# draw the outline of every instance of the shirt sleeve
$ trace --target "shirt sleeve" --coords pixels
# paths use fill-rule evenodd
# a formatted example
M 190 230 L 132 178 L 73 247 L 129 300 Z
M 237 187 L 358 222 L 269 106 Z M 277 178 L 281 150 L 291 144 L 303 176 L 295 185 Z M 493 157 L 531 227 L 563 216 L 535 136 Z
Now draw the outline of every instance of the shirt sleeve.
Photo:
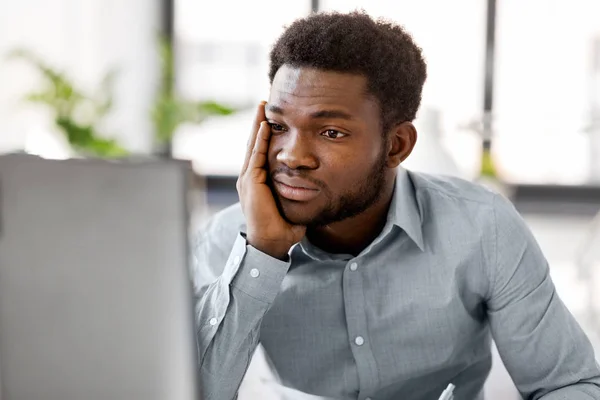
M 488 315 L 493 335 L 503 362 L 524 399 L 563 400 L 600 400 L 600 369 L 595 359 L 592 345 L 574 318 L 558 296 L 549 274 L 549 266 L 538 245 L 525 223 L 510 203 L 499 196 L 495 201 L 492 231 L 493 247 L 490 256 L 492 268 L 487 305 Z
M 228 400 L 237 398 L 237 392 L 259 341 L 259 331 L 261 320 L 270 307 L 279 291 L 290 264 L 271 257 L 248 245 L 244 237 L 239 233 L 224 267 L 222 274 L 212 283 L 196 290 L 197 337 L 200 374 L 201 396 L 202 400 Z M 216 270 L 215 266 L 203 265 L 207 261 L 215 258 L 197 255 L 195 269 L 199 271 Z M 210 251 L 211 246 L 201 243 L 198 251 Z

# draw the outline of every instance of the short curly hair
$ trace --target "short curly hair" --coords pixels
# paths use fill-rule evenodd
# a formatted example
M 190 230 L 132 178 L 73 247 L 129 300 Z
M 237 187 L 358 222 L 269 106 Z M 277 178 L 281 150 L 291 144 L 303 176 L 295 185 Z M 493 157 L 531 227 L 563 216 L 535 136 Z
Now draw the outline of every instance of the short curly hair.
M 276 41 L 270 53 L 270 63 L 269 78 L 272 83 L 276 73 L 284 64 L 293 67 L 307 67 L 325 70 L 360 74 L 366 77 L 369 91 L 379 102 L 384 133 L 394 125 L 415 119 L 421 100 L 423 86 L 427 75 L 426 67 L 421 48 L 417 46 L 412 37 L 401 26 L 382 19 L 374 20 L 362 10 L 349 13 L 316 13 L 293 22 Z

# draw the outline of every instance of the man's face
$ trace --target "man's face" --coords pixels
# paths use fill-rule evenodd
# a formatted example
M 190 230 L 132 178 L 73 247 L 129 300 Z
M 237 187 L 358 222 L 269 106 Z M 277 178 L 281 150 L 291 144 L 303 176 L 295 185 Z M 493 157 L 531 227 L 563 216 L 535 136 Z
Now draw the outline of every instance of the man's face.
M 367 82 L 364 76 L 303 68 L 293 68 L 283 65 L 274 78 L 266 111 L 266 117 L 272 132 L 268 155 L 269 169 L 272 187 L 282 215 L 291 223 L 315 227 L 327 225 L 360 214 L 378 200 L 384 184 L 387 169 L 386 144 L 381 131 L 380 109 L 377 103 L 367 92 Z

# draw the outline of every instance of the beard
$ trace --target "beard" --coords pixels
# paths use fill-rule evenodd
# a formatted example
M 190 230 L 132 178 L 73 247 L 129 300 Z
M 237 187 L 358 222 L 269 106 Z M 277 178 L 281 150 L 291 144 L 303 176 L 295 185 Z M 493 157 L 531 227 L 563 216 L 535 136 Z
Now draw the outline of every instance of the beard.
M 385 150 L 381 152 L 377 162 L 363 178 L 342 194 L 334 195 L 330 192 L 324 184 L 320 183 L 319 184 L 327 203 L 319 210 L 311 215 L 301 215 L 297 212 L 294 213 L 286 211 L 286 207 L 282 202 L 278 195 L 274 191 L 275 199 L 281 215 L 291 224 L 305 226 L 309 229 L 315 229 L 348 219 L 358 215 L 365 211 L 380 200 L 386 181 L 386 175 L 387 163 Z M 271 174 L 284 172 L 291 176 L 298 174 L 283 167 L 276 170 Z

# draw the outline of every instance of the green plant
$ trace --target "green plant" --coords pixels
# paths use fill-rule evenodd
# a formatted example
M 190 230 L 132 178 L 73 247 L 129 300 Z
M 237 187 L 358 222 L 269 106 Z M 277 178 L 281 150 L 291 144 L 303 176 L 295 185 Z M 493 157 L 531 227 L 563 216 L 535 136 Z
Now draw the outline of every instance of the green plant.
M 68 142 L 74 150 L 83 155 L 102 157 L 120 157 L 129 153 L 115 140 L 107 138 L 99 133 L 99 125 L 112 106 L 112 90 L 115 77 L 115 72 L 110 72 L 105 76 L 96 92 L 92 94 L 88 94 L 76 86 L 65 74 L 50 66 L 34 54 L 25 50 L 15 50 L 9 54 L 9 58 L 24 60 L 37 69 L 43 78 L 43 87 L 37 91 L 25 95 L 27 101 L 47 106 L 53 113 L 54 123 L 65 136 Z
M 183 99 L 177 95 L 174 86 L 174 55 L 172 47 L 168 40 L 163 37 L 159 37 L 160 69 L 160 78 L 159 85 L 153 107 L 152 108 L 151 115 L 154 126 L 156 143 L 170 153 L 170 144 L 177 128 L 180 124 L 188 122 L 195 123 L 200 123 L 206 118 L 213 115 L 229 115 L 233 113 L 234 109 L 212 101 L 200 101 L 200 102 Z

